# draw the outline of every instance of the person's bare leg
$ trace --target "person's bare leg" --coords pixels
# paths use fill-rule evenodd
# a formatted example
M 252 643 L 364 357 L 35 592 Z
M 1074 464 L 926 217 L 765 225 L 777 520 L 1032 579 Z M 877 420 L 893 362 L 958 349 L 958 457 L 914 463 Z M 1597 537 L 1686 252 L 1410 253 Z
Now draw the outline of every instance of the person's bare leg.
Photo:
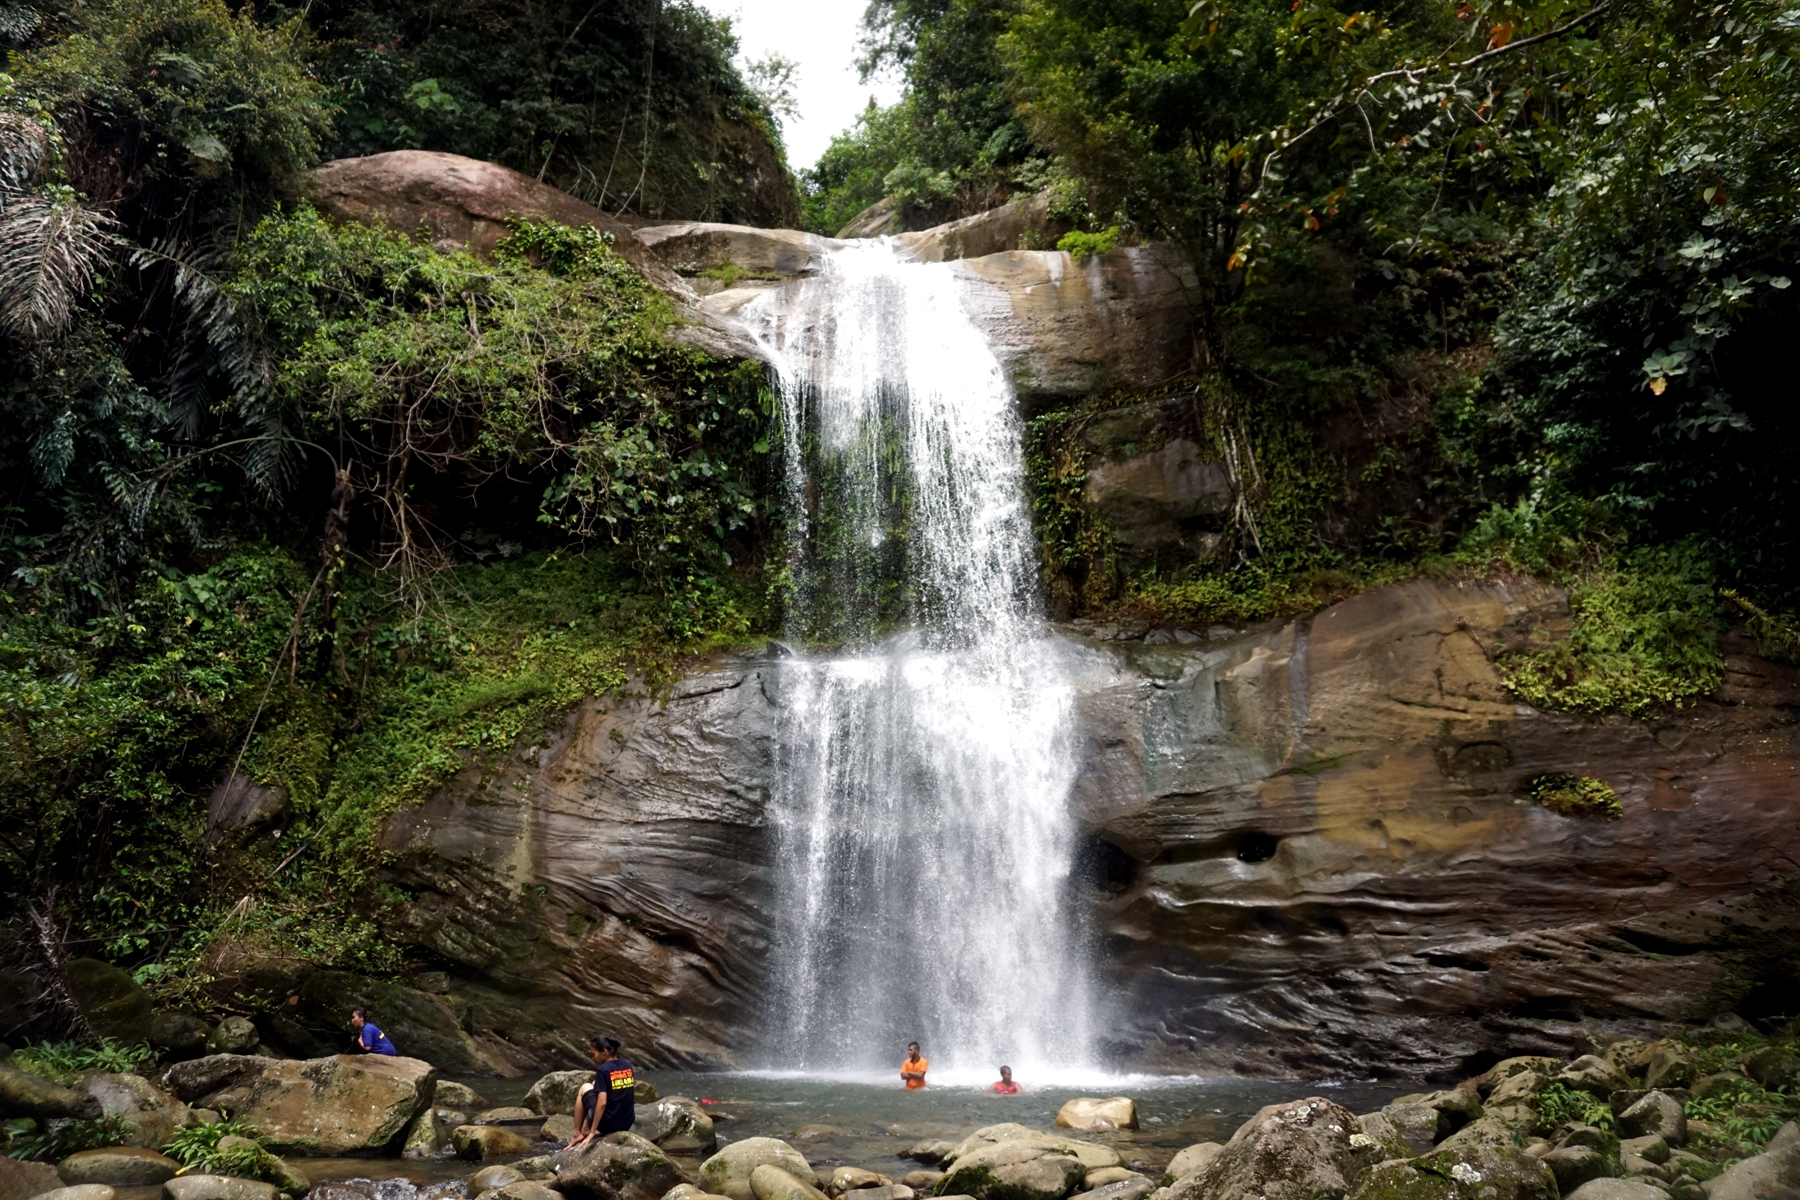
M 592 1136 L 594 1122 L 587 1122 L 584 1129 L 585 1117 L 583 1099 L 594 1088 L 591 1081 L 582 1086 L 574 1101 L 573 1114 L 574 1130 L 568 1148 L 580 1145 Z M 594 1110 L 597 1118 L 599 1107 L 597 1102 Z

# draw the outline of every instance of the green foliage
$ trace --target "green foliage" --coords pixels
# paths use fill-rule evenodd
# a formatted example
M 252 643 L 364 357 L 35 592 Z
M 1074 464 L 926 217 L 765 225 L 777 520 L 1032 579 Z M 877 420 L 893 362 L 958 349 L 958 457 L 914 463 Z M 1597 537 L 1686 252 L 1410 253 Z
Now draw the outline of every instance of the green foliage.
M 214 1123 L 197 1123 L 176 1130 L 172 1140 L 163 1147 L 163 1152 L 182 1164 L 186 1171 L 262 1180 L 279 1184 L 286 1178 L 270 1152 L 260 1144 L 260 1130 L 242 1119 L 228 1117 Z M 219 1145 L 226 1138 L 247 1140 L 250 1144 Z
M 1121 234 L 1120 228 L 1116 224 L 1094 234 L 1077 230 L 1064 235 L 1057 243 L 1056 249 L 1067 252 L 1078 261 L 1084 261 L 1090 257 L 1107 254 L 1117 245 Z
M 1565 1123 L 1576 1122 L 1611 1131 L 1615 1126 L 1611 1105 L 1584 1091 L 1573 1089 L 1559 1083 L 1552 1083 L 1533 1098 L 1532 1102 L 1541 1125 L 1553 1129 Z
M 1714 578 L 1711 564 L 1689 544 L 1634 550 L 1579 576 L 1569 589 L 1574 625 L 1568 638 L 1549 647 L 1500 658 L 1505 684 L 1522 699 L 1537 706 L 1590 715 L 1611 710 L 1635 716 L 1692 703 L 1717 687 L 1724 664 L 1718 645 Z
M 41 1132 L 9 1138 L 6 1144 L 6 1155 L 16 1159 L 58 1162 L 72 1154 L 87 1150 L 123 1145 L 135 1130 L 122 1116 L 104 1116 L 96 1119 L 78 1118 L 53 1121 Z
M 344 109 L 330 157 L 412 148 L 447 151 L 507 165 L 607 209 L 663 218 L 790 226 L 797 220 L 797 191 L 785 163 L 771 102 L 781 99 L 747 81 L 731 61 L 738 48 L 728 23 L 690 0 L 525 4 L 502 0 L 452 5 L 321 0 L 307 11 L 322 40 L 318 66 Z
M 1604 781 L 1594 777 L 1565 774 L 1550 774 L 1534 777 L 1526 787 L 1531 798 L 1544 807 L 1565 816 L 1617 820 L 1623 818 L 1623 809 L 1616 791 Z
M 1734 1082 L 1734 1086 L 1687 1102 L 1683 1111 L 1689 1119 L 1707 1122 L 1715 1132 L 1701 1142 L 1700 1152 L 1737 1157 L 1758 1153 L 1782 1126 L 1800 1112 L 1800 1104 L 1791 1090 L 1771 1091 L 1746 1077 Z
M 154 1049 L 143 1043 L 128 1045 L 106 1037 L 97 1043 L 49 1042 L 31 1043 L 13 1052 L 11 1064 L 19 1069 L 59 1083 L 69 1083 L 87 1073 L 139 1073 L 156 1059 Z

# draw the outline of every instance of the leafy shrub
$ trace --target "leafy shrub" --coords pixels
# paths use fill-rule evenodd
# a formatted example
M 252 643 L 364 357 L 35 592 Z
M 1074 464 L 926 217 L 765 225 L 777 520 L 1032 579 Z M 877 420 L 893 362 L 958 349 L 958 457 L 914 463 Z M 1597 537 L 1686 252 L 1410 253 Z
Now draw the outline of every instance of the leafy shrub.
M 271 1153 L 260 1144 L 260 1131 L 242 1119 L 229 1117 L 218 1122 L 193 1125 L 177 1130 L 173 1138 L 164 1148 L 164 1152 L 184 1165 L 187 1171 L 263 1180 L 278 1183 L 284 1178 Z M 241 1140 L 232 1145 L 221 1146 L 221 1142 L 228 1138 Z
M 1506 685 L 1523 700 L 1538 707 L 1587 715 L 1611 711 L 1640 717 L 1660 709 L 1689 705 L 1718 687 L 1724 662 L 1718 646 L 1715 592 L 1710 564 L 1688 542 L 1666 547 L 1649 547 L 1632 552 L 1580 576 L 1568 592 L 1575 625 L 1567 639 L 1545 649 L 1507 656 L 1499 660 Z
M 81 1151 L 123 1145 L 134 1131 L 132 1127 L 122 1116 L 105 1116 L 95 1119 L 65 1119 L 48 1121 L 42 1132 L 9 1139 L 6 1150 L 7 1155 L 17 1159 L 55 1162 Z
M 1090 257 L 1103 255 L 1111 251 L 1117 244 L 1121 235 L 1121 229 L 1115 225 L 1098 232 L 1073 231 L 1063 236 L 1056 245 L 1057 250 L 1067 252 L 1078 261 L 1084 261 Z
M 1580 1123 L 1607 1130 L 1613 1130 L 1614 1118 L 1610 1105 L 1584 1091 L 1572 1089 L 1561 1083 L 1553 1083 L 1534 1098 L 1533 1104 L 1541 1123 L 1552 1128 L 1567 1123 Z
M 127 1044 L 105 1037 L 99 1043 L 41 1042 L 28 1045 L 14 1052 L 11 1063 L 19 1069 L 59 1083 L 67 1083 L 84 1074 L 96 1072 L 111 1073 L 136 1073 L 155 1061 L 155 1051 L 145 1043 Z
M 1530 796 L 1544 807 L 1565 816 L 1617 820 L 1622 818 L 1623 810 L 1616 791 L 1604 781 L 1594 777 L 1563 774 L 1549 774 L 1535 777 L 1528 786 Z
M 1765 1146 L 1786 1121 L 1793 1119 L 1796 1111 L 1796 1097 L 1785 1092 L 1771 1092 L 1745 1076 L 1731 1088 L 1687 1101 L 1684 1112 L 1689 1119 L 1704 1121 L 1717 1132 L 1710 1140 L 1724 1144 L 1718 1148 L 1733 1156 L 1757 1152 L 1755 1148 Z

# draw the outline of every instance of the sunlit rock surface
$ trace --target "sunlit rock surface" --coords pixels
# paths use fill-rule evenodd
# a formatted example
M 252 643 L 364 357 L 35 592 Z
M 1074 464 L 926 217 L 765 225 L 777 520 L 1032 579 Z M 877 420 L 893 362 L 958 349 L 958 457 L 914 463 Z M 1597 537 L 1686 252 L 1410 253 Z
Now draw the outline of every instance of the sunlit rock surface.
M 1759 1001 L 1733 975 L 1770 931 L 1795 928 L 1795 901 L 1773 892 L 1800 863 L 1800 671 L 1760 660 L 1730 638 L 1727 680 L 1708 702 L 1655 722 L 1579 721 L 1520 706 L 1502 691 L 1492 654 L 1568 624 L 1563 597 L 1537 586 L 1420 580 L 1361 595 L 1307 617 L 1249 632 L 1091 628 L 1070 635 L 1087 657 L 1078 702 L 1084 767 L 1075 798 L 1088 836 L 1081 885 L 1092 902 L 1099 964 L 1117 1005 L 1097 1033 L 1122 1060 L 1149 1067 L 1260 1072 L 1447 1075 L 1512 1054 L 1570 1050 L 1584 1024 L 1623 1031 L 1653 1019 L 1684 1020 Z M 759 655 L 704 663 L 664 696 L 590 701 L 547 744 L 521 748 L 504 771 L 468 773 L 389 825 L 385 845 L 403 854 L 397 877 L 419 897 L 408 910 L 410 935 L 461 968 L 451 996 L 484 1046 L 501 1037 L 522 1057 L 553 1058 L 578 1030 L 615 1029 L 646 1065 L 741 1064 L 752 1044 L 768 944 L 763 902 L 770 873 L 764 823 L 779 662 Z M 1529 779 L 1551 771 L 1596 775 L 1618 789 L 1626 815 L 1615 823 L 1561 817 L 1523 799 Z

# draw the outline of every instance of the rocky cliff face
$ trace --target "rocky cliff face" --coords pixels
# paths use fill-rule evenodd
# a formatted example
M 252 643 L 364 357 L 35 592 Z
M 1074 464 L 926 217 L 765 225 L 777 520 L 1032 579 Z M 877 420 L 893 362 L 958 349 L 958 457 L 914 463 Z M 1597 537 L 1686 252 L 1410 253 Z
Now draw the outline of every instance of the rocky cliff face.
M 1248 631 L 1068 629 L 1088 662 L 1079 697 L 1084 766 L 1076 796 L 1087 833 L 1080 893 L 1114 1004 L 1106 1040 L 1121 1060 L 1148 1067 L 1266 1073 L 1447 1074 L 1506 1054 L 1571 1045 L 1583 1028 L 1693 1019 L 1761 1002 L 1747 991 L 1800 904 L 1782 885 L 1800 875 L 1799 673 L 1740 654 L 1713 701 L 1660 722 L 1579 722 L 1517 705 L 1502 692 L 1491 654 L 1567 622 L 1562 597 L 1534 585 L 1419 581 L 1370 592 L 1284 626 Z M 771 872 L 762 825 L 782 661 L 752 656 L 703 664 L 666 696 L 596 701 L 574 714 L 555 744 L 524 748 L 505 772 L 468 774 L 388 827 L 387 846 L 401 852 L 415 937 L 460 969 L 452 995 L 479 1036 L 505 1040 L 519 1058 L 553 1058 L 590 1025 L 619 1031 L 650 1064 L 741 1064 L 753 1043 L 768 931 L 762 906 Z M 1595 775 L 1619 790 L 1623 820 L 1561 817 L 1524 798 L 1525 784 L 1550 771 Z

